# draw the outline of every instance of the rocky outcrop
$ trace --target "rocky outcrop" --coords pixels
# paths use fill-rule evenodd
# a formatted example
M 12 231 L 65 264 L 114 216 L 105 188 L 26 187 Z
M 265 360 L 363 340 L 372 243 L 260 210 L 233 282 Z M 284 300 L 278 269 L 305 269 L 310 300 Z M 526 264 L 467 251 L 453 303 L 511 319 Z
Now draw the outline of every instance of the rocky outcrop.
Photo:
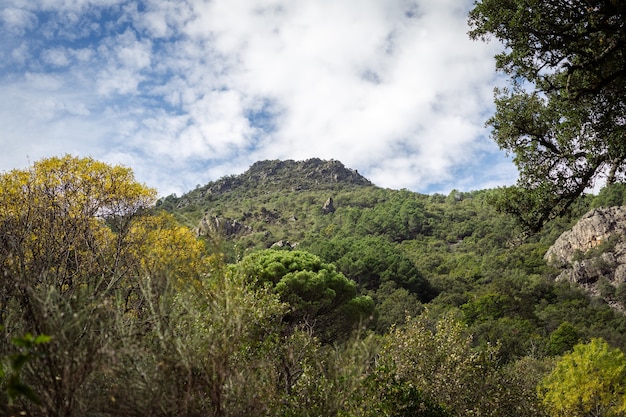
M 339 184 L 362 185 L 372 185 L 372 183 L 356 171 L 345 167 L 341 162 L 334 160 L 322 160 L 317 157 L 302 161 L 286 160 L 269 160 L 257 162 L 240 176 L 248 181 L 259 184 L 281 184 L 285 188 L 295 191 Z
M 623 234 L 626 230 L 626 206 L 620 207 L 598 208 L 585 214 L 572 229 L 563 233 L 546 253 L 545 258 L 550 261 L 557 264 L 566 264 L 571 262 L 575 255 L 586 252 L 590 249 L 595 248 L 610 237 L 617 234 Z
M 168 211 L 175 210 L 180 210 L 190 205 L 208 205 L 214 200 L 228 194 L 235 194 L 248 197 L 276 193 L 296 192 L 308 190 L 333 190 L 374 185 L 357 171 L 346 167 L 341 162 L 334 160 L 324 160 L 317 158 L 312 158 L 304 161 L 284 160 L 268 160 L 256 162 L 246 171 L 239 175 L 231 175 L 198 187 L 180 197 L 173 195 L 160 199 L 157 205 Z
M 297 247 L 299 243 L 293 243 L 287 240 L 279 240 L 271 245 L 271 248 L 278 249 L 286 248 L 289 249 L 293 249 Z
M 566 281 L 579 284 L 595 295 L 600 295 L 599 282 L 606 286 L 607 282 L 615 288 L 626 281 L 626 206 L 620 207 L 597 208 L 584 215 L 572 229 L 563 233 L 546 253 L 545 258 L 548 262 L 562 270 L 556 279 L 560 281 Z M 617 304 L 608 299 L 609 304 L 621 309 Z
M 326 201 L 322 207 L 322 210 L 324 214 L 333 213 L 335 210 L 334 203 L 333 205 L 333 200 L 330 196 Z
M 198 225 L 194 230 L 196 234 L 200 236 L 219 235 L 226 237 L 242 236 L 253 232 L 252 228 L 236 220 L 227 219 L 216 216 L 206 215 L 201 220 Z

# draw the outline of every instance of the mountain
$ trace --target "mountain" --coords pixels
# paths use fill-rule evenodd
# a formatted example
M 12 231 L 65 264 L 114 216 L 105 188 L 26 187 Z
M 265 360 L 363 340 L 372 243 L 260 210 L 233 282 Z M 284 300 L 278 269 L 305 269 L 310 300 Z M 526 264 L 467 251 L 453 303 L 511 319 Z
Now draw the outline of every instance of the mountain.
M 193 228 L 201 235 L 220 235 L 230 238 L 258 233 L 262 244 L 253 246 L 271 245 L 273 236 L 278 240 L 283 238 L 292 240 L 303 231 L 303 227 L 308 227 L 303 221 L 318 209 L 325 210 L 333 209 L 333 196 L 363 188 L 377 188 L 371 182 L 356 171 L 345 167 L 341 162 L 334 160 L 327 161 L 315 158 L 302 161 L 281 160 L 272 160 L 256 162 L 246 171 L 240 175 L 228 176 L 199 187 L 180 197 L 172 195 L 158 201 L 157 207 L 174 213 L 181 222 Z
M 477 343 L 501 343 L 503 359 L 527 354 L 530 350 L 555 351 L 562 349 L 551 345 L 554 333 L 565 320 L 572 325 L 581 339 L 602 336 L 616 346 L 626 346 L 626 319 L 616 306 L 626 306 L 626 299 L 598 292 L 587 292 L 583 286 L 562 277 L 562 268 L 547 261 L 545 255 L 563 233 L 571 228 L 596 204 L 609 201 L 590 196 L 580 201 L 571 216 L 554 220 L 538 235 L 526 236 L 512 217 L 495 211 L 490 202 L 500 190 L 484 190 L 427 195 L 408 191 L 381 188 L 339 162 L 311 159 L 306 161 L 264 161 L 255 163 L 244 173 L 211 182 L 179 197 L 169 196 L 159 201 L 158 207 L 172 213 L 181 222 L 192 228 L 229 262 L 236 262 L 252 252 L 272 247 L 285 250 L 303 250 L 318 256 L 357 283 L 360 292 L 371 296 L 376 304 L 378 317 L 376 329 L 382 333 L 393 324 L 403 322 L 407 314 L 416 315 L 426 306 L 432 311 L 452 311 L 468 325 Z
M 216 196 L 227 194 L 233 192 L 250 196 L 261 193 L 289 191 L 293 192 L 314 189 L 319 190 L 326 189 L 330 190 L 353 186 L 373 186 L 371 182 L 356 171 L 345 167 L 341 162 L 334 160 L 325 161 L 318 158 L 313 158 L 304 161 L 284 160 L 269 160 L 256 162 L 246 171 L 239 175 L 228 176 L 199 187 L 179 198 L 171 196 L 161 200 L 161 204 L 174 203 L 176 208 L 181 209 L 187 205 L 211 200 Z

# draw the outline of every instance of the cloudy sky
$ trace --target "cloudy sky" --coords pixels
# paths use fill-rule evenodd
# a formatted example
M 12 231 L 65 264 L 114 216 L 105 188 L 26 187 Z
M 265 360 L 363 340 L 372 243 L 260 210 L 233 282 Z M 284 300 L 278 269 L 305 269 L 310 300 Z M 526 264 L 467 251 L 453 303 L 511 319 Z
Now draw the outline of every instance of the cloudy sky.
M 256 161 L 267 159 L 336 159 L 363 174 L 379 186 L 429 193 L 480 189 L 514 183 L 517 174 L 514 166 L 490 139 L 484 123 L 493 111 L 493 87 L 503 81 L 495 74 L 493 57 L 500 45 L 469 41 L 466 21 L 472 0 L 1 0 L 0 9 L 0 171 L 24 167 L 41 158 L 68 153 L 130 166 L 140 181 L 157 188 L 161 195 L 179 194 L 226 175 L 239 174 Z

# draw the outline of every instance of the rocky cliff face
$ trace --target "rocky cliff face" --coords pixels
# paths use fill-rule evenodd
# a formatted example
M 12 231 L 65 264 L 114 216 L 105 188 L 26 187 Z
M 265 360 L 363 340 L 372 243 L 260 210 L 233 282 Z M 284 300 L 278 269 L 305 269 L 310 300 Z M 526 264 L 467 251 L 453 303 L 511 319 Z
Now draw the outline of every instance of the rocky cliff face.
M 611 300 L 606 294 L 607 283 L 616 288 L 626 280 L 626 206 L 620 207 L 598 208 L 586 213 L 572 229 L 563 233 L 545 255 L 545 259 L 562 270 L 556 280 L 561 281 L 567 281 L 580 284 L 594 295 L 602 295 L 614 307 L 622 309 L 621 305 Z
M 584 253 L 607 241 L 611 236 L 623 234 L 626 230 L 626 206 L 620 207 L 598 208 L 585 214 L 571 230 L 564 232 L 547 252 L 545 256 L 546 259 L 557 263 L 570 263 L 576 254 L 580 252 Z
M 293 190 L 310 188 L 311 186 L 330 185 L 339 183 L 357 185 L 372 185 L 372 183 L 356 171 L 345 167 L 341 162 L 334 160 L 322 160 L 318 158 L 314 158 L 303 161 L 285 160 L 272 160 L 256 162 L 241 176 L 248 181 L 258 184 L 288 184 Z

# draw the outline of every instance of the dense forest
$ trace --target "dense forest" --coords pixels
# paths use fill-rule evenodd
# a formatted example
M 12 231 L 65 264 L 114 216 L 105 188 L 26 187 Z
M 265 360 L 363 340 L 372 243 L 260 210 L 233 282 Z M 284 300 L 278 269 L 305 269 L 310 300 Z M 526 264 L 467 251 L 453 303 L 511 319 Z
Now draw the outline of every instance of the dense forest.
M 626 188 L 618 184 L 582 198 L 569 216 L 552 220 L 541 233 L 529 235 L 512 216 L 497 212 L 492 204 L 500 189 L 429 195 L 377 187 L 337 161 L 262 161 L 239 176 L 222 178 L 179 197 L 174 195 L 156 200 L 154 191 L 136 182 L 129 169 L 67 156 L 39 161 L 27 169 L 1 175 L 2 281 L 2 414 L 61 416 L 81 415 L 348 416 L 523 416 L 562 415 L 563 410 L 600 410 L 605 415 L 621 415 L 625 379 L 626 319 L 621 309 L 571 283 L 555 281 L 559 268 L 543 260 L 547 249 L 591 207 L 624 204 Z M 623 306 L 626 301 L 621 287 L 605 295 Z

